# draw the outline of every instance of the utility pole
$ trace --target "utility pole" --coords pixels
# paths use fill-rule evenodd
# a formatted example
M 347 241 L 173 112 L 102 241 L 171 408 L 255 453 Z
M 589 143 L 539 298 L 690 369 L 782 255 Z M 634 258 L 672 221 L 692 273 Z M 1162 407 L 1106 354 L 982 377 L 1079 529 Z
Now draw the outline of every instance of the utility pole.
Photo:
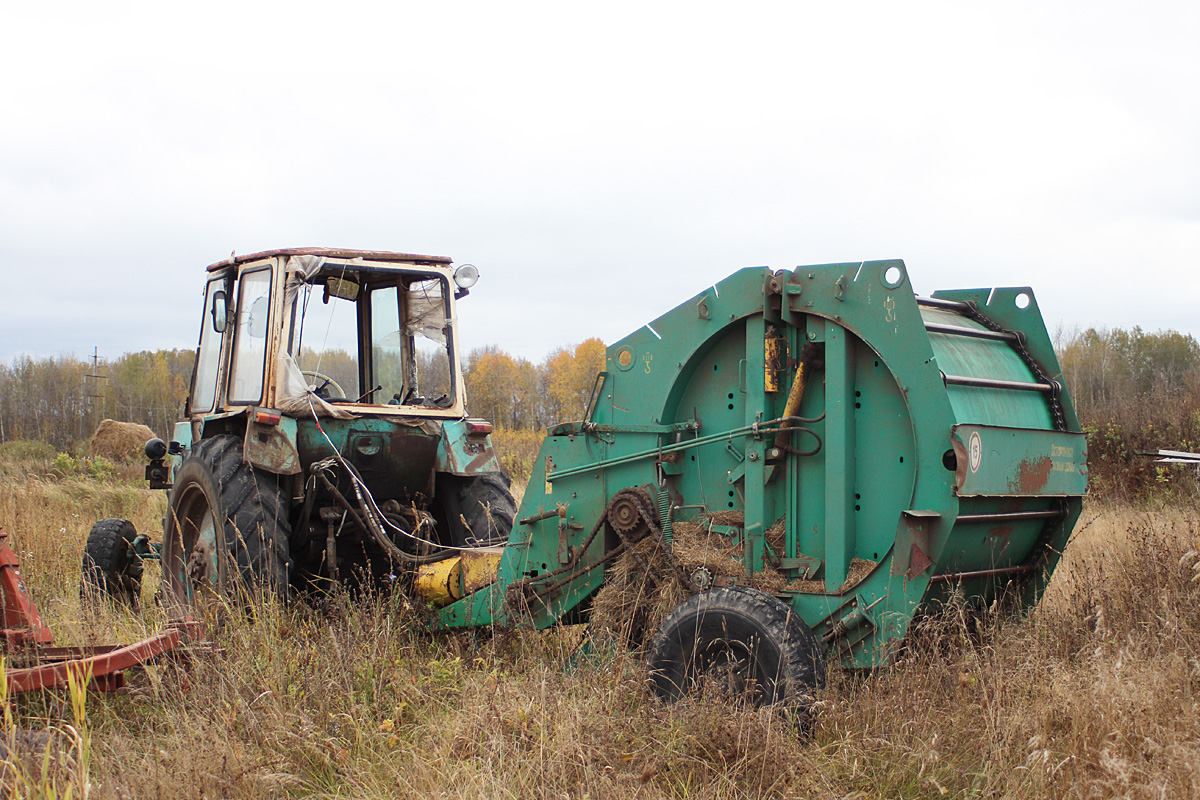
M 100 402 L 101 419 L 106 418 L 106 397 L 102 390 L 101 380 L 108 380 L 105 375 L 100 374 L 99 369 L 98 347 L 96 347 L 91 358 L 92 366 L 91 373 L 85 375 L 85 396 L 87 400 L 88 411 L 94 416 L 95 408 L 94 400 L 98 398 Z M 91 433 L 82 429 L 85 421 L 81 420 L 81 426 L 80 439 L 84 438 Z

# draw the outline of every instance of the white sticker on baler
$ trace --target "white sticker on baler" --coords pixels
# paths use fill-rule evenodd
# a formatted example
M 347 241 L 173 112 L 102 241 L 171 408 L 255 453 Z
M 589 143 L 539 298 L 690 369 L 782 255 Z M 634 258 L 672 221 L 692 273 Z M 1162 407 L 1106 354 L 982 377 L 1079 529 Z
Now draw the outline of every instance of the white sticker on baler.
M 979 433 L 976 431 L 971 434 L 968 447 L 969 465 L 971 472 L 976 473 L 980 465 L 982 453 L 981 439 Z

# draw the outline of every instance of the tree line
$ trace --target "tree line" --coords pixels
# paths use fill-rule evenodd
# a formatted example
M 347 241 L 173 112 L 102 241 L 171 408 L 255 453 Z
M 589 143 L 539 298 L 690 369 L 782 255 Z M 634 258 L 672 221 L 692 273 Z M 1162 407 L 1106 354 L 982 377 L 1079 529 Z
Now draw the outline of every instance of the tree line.
M 1163 493 L 1197 494 L 1196 475 L 1186 470 L 1164 468 L 1138 452 L 1157 449 L 1200 451 L 1200 345 L 1194 337 L 1172 331 L 1150 332 L 1134 329 L 1090 329 L 1059 333 L 1055 340 L 1065 380 L 1088 438 L 1092 495 L 1140 498 Z M 133 352 L 95 363 L 70 356 L 39 358 L 22 356 L 0 366 L 0 442 L 25 439 L 47 442 L 60 450 L 78 449 L 104 417 L 145 424 L 166 438 L 182 414 L 196 354 L 188 349 Z M 560 348 L 538 363 L 513 356 L 496 345 L 475 349 L 463 358 L 469 413 L 491 420 L 503 432 L 540 431 L 557 422 L 583 417 L 598 372 L 604 368 L 605 348 L 595 337 L 574 346 Z M 327 354 L 321 369 L 336 372 L 344 360 L 352 371 L 353 358 Z M 536 435 L 507 439 L 536 451 Z
M 103 418 L 143 423 L 163 435 L 169 435 L 174 422 L 180 418 L 195 359 L 195 352 L 190 350 L 159 350 L 127 353 L 114 360 L 81 360 L 73 356 L 38 358 L 21 355 L 8 364 L 0 364 L 0 442 L 19 440 L 44 441 L 61 450 L 71 449 L 88 438 Z
M 1088 439 L 1089 491 L 1094 496 L 1138 500 L 1154 497 L 1197 496 L 1199 474 L 1190 467 L 1168 467 L 1143 454 L 1158 449 L 1200 452 L 1200 345 L 1194 337 L 1173 331 L 1147 332 L 1138 327 L 1129 329 L 1090 329 L 1057 334 L 1056 344 L 1066 384 Z
M 104 417 L 144 424 L 165 438 L 170 436 L 175 422 L 182 418 L 196 356 L 193 350 L 158 350 L 123 354 L 115 359 L 84 360 L 73 356 L 44 357 L 20 356 L 0 366 L 0 441 L 33 440 L 46 442 L 61 450 L 73 450 L 87 440 Z M 528 430 L 544 428 L 557 421 L 582 418 L 597 372 L 603 369 L 605 349 L 601 340 L 593 338 L 571 347 L 557 349 L 538 364 L 512 356 L 495 346 L 475 349 L 464 357 L 464 377 L 470 414 L 491 419 L 499 428 Z M 322 370 L 341 375 L 340 368 L 354 369 L 351 356 L 332 352 L 322 364 Z

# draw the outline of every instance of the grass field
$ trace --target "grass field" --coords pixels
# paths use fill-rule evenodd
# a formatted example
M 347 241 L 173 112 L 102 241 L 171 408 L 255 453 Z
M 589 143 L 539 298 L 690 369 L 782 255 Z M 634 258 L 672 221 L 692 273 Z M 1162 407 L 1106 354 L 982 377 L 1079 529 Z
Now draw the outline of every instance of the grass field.
M 60 693 L 16 698 L 4 722 L 10 732 L 48 732 L 7 762 L 6 783 L 11 795 L 132 798 L 223 797 L 686 798 L 1190 797 L 1200 795 L 1200 592 L 1194 512 L 1143 513 L 1120 507 L 1089 507 L 1040 608 L 1026 616 L 994 615 L 980 622 L 953 607 L 925 624 L 897 665 L 867 675 L 832 671 L 812 739 L 799 740 L 772 714 L 732 710 L 716 700 L 665 706 L 647 696 L 639 661 L 629 654 L 579 656 L 580 631 L 429 634 L 419 611 L 397 596 L 357 605 L 337 598 L 327 615 L 307 608 L 264 607 L 218 634 L 222 655 L 198 661 L 183 680 L 168 670 L 153 667 L 122 695 Z M 152 532 L 163 514 L 163 498 L 128 480 L 62 477 L 43 465 L 0 461 L 0 525 L 10 534 L 38 603 L 61 644 L 135 640 L 164 621 L 151 602 L 142 617 L 115 609 L 83 610 L 78 599 L 79 555 L 88 529 L 99 516 L 121 516 Z

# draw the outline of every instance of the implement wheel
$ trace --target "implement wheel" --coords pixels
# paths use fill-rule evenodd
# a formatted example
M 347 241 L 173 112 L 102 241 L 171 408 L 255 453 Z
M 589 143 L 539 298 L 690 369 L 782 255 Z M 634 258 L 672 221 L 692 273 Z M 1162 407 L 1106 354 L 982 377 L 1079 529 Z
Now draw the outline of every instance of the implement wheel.
M 804 728 L 811 722 L 816 692 L 825 685 L 826 672 L 821 643 L 791 607 L 774 597 L 749 587 L 735 586 L 707 590 L 684 601 L 666 617 L 650 643 L 648 659 L 651 686 L 657 695 L 670 702 L 689 695 L 715 689 L 736 701 L 754 707 L 777 706 Z
M 141 559 L 134 553 L 133 542 L 137 535 L 134 525 L 127 519 L 107 518 L 99 521 L 92 528 L 87 538 L 82 563 L 81 598 L 86 602 L 106 597 L 134 608 L 140 607 L 140 595 L 143 567 Z
M 168 598 L 181 605 L 195 605 L 209 596 L 231 599 L 244 592 L 287 599 L 290 558 L 287 495 L 280 486 L 278 476 L 257 469 L 242 460 L 242 438 L 224 434 L 195 444 L 177 472 L 171 492 L 162 554 L 163 574 Z

